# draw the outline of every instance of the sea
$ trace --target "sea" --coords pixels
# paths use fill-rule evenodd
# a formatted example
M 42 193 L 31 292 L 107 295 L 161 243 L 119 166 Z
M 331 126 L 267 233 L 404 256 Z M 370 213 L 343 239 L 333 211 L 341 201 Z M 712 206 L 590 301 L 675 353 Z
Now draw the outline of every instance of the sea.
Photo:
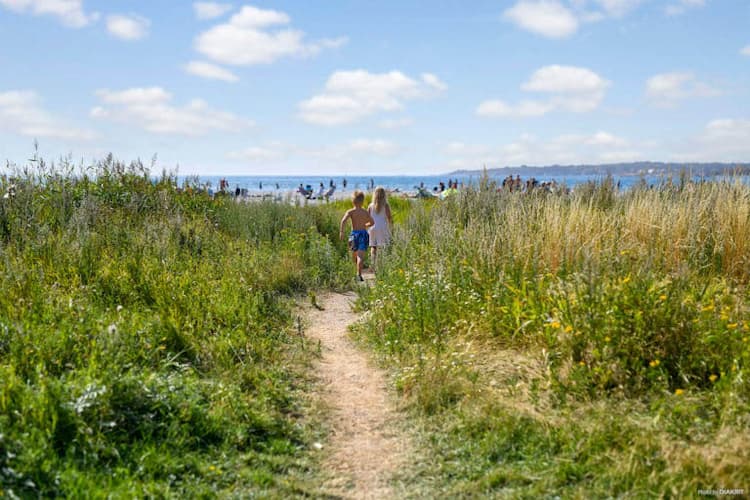
M 443 175 L 411 176 L 404 175 L 396 176 L 290 176 L 236 176 L 231 175 L 221 176 L 178 176 L 178 183 L 181 184 L 186 180 L 193 184 L 197 183 L 214 191 L 219 189 L 221 179 L 225 179 L 232 193 L 238 188 L 249 195 L 278 194 L 296 191 L 300 184 L 305 187 L 310 186 L 316 193 L 322 184 L 326 190 L 331 184 L 335 185 L 338 193 L 352 191 L 356 189 L 369 190 L 371 186 L 381 186 L 389 190 L 409 193 L 413 193 L 421 186 L 431 191 L 442 182 L 446 185 L 451 181 L 455 181 L 464 186 L 474 185 L 479 182 L 481 175 L 457 175 L 445 174 Z M 539 182 L 554 181 L 558 184 L 574 189 L 577 185 L 591 181 L 601 181 L 606 177 L 602 175 L 540 175 L 535 177 Z M 626 175 L 628 176 L 613 176 L 613 179 L 623 190 L 643 181 L 651 185 L 659 184 L 664 178 L 660 176 L 648 176 Z M 494 177 L 490 175 L 489 179 L 501 184 L 504 176 Z M 522 181 L 526 181 L 527 177 L 522 176 Z

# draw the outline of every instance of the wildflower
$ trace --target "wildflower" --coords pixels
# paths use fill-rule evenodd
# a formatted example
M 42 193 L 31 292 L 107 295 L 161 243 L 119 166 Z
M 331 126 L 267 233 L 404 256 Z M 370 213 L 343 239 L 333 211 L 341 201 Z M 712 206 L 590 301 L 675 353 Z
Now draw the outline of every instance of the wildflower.
M 162 351 L 165 350 L 166 350 L 166 346 L 164 345 L 159 345 L 158 350 Z
M 716 307 L 712 304 L 708 304 L 710 305 L 705 306 L 700 310 L 703 312 L 709 312 L 714 310 L 715 308 Z
M 679 388 L 677 389 L 676 389 L 674 394 L 677 396 L 679 396 L 683 394 L 684 392 L 684 390 L 680 388 Z
M 569 333 L 573 331 L 573 327 L 569 325 L 564 329 L 565 333 Z
M 663 302 L 664 301 L 666 301 L 667 297 L 667 296 L 663 294 L 659 296 L 659 300 Z
M 584 361 L 580 361 L 579 364 L 581 366 L 585 366 L 585 362 Z
M 623 256 L 627 255 L 631 252 L 629 250 L 625 249 L 621 251 L 620 250 L 620 255 Z
M 718 378 L 719 377 L 715 374 L 711 374 L 709 377 L 709 379 L 711 382 L 715 382 Z
M 606 336 L 604 340 L 606 341 L 604 342 L 608 342 L 607 343 L 611 341 L 611 338 L 608 336 Z
M 123 306 L 121 305 L 117 305 L 116 310 L 118 313 L 122 311 L 123 310 Z
M 727 324 L 727 328 L 731 330 L 736 329 L 738 325 L 736 322 L 735 323 L 731 323 Z
M 107 329 L 109 335 L 115 335 L 117 332 L 117 326 L 113 323 L 114 324 L 110 324 Z
M 623 284 L 626 284 L 630 282 L 631 280 L 631 278 L 629 274 L 628 276 L 627 276 L 621 280 L 622 285 Z
M 659 359 L 655 359 L 651 361 L 650 360 L 649 366 L 653 368 L 656 367 L 657 367 L 660 365 L 660 361 Z
M 561 325 L 560 322 L 556 321 L 553 321 L 550 326 L 553 328 L 560 328 Z

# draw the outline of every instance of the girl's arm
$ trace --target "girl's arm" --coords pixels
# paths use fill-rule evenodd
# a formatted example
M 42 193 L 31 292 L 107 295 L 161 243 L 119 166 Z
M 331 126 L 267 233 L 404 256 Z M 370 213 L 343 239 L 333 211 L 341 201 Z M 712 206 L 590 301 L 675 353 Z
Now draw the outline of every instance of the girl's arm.
M 391 226 L 393 224 L 390 206 L 387 203 L 385 207 L 386 213 L 386 218 L 389 226 Z

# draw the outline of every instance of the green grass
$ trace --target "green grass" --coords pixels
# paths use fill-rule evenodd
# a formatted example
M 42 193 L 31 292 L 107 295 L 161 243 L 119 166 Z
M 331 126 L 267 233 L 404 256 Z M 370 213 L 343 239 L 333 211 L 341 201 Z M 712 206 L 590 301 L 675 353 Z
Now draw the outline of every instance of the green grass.
M 360 306 L 370 311 L 356 335 L 393 369 L 394 384 L 406 400 L 426 454 L 422 465 L 412 471 L 415 495 L 525 497 L 696 496 L 697 490 L 724 487 L 747 488 L 750 394 L 748 379 L 750 320 L 747 299 L 750 228 L 750 187 L 737 183 L 667 183 L 654 190 L 644 188 L 617 195 L 610 182 L 582 187 L 572 195 L 497 193 L 491 183 L 440 204 L 407 208 L 380 271 L 376 288 L 361 290 Z
M 0 181 L 3 194 L 15 182 L 15 193 L 0 202 L 0 497 L 173 497 L 255 496 L 285 497 L 317 492 L 317 459 L 310 446 L 323 432 L 309 397 L 309 369 L 316 350 L 298 335 L 294 300 L 308 289 L 345 287 L 350 274 L 344 245 L 337 241 L 339 214 L 329 207 L 296 207 L 271 203 L 237 204 L 226 198 L 211 199 L 192 189 L 178 190 L 169 174 L 154 183 L 140 164 L 124 165 L 108 159 L 84 174 L 41 166 Z

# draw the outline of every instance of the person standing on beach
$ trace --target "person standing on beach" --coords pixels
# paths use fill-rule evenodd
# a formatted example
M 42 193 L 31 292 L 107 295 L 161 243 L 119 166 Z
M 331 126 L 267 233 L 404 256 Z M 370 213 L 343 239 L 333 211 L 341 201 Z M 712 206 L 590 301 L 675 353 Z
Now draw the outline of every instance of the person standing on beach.
M 364 281 L 362 275 L 365 253 L 369 245 L 368 227 L 374 225 L 374 221 L 369 212 L 362 208 L 365 197 L 363 191 L 355 190 L 352 196 L 352 202 L 354 207 L 345 213 L 340 223 L 340 239 L 344 241 L 344 228 L 347 220 L 351 220 L 352 228 L 348 241 L 350 250 L 352 251 L 357 274 L 358 281 Z
M 384 188 L 380 186 L 375 189 L 372 203 L 368 206 L 368 211 L 374 222 L 369 229 L 369 242 L 371 253 L 371 263 L 375 267 L 378 249 L 386 246 L 390 243 L 390 238 L 392 222 L 391 210 L 386 197 L 386 192 Z

